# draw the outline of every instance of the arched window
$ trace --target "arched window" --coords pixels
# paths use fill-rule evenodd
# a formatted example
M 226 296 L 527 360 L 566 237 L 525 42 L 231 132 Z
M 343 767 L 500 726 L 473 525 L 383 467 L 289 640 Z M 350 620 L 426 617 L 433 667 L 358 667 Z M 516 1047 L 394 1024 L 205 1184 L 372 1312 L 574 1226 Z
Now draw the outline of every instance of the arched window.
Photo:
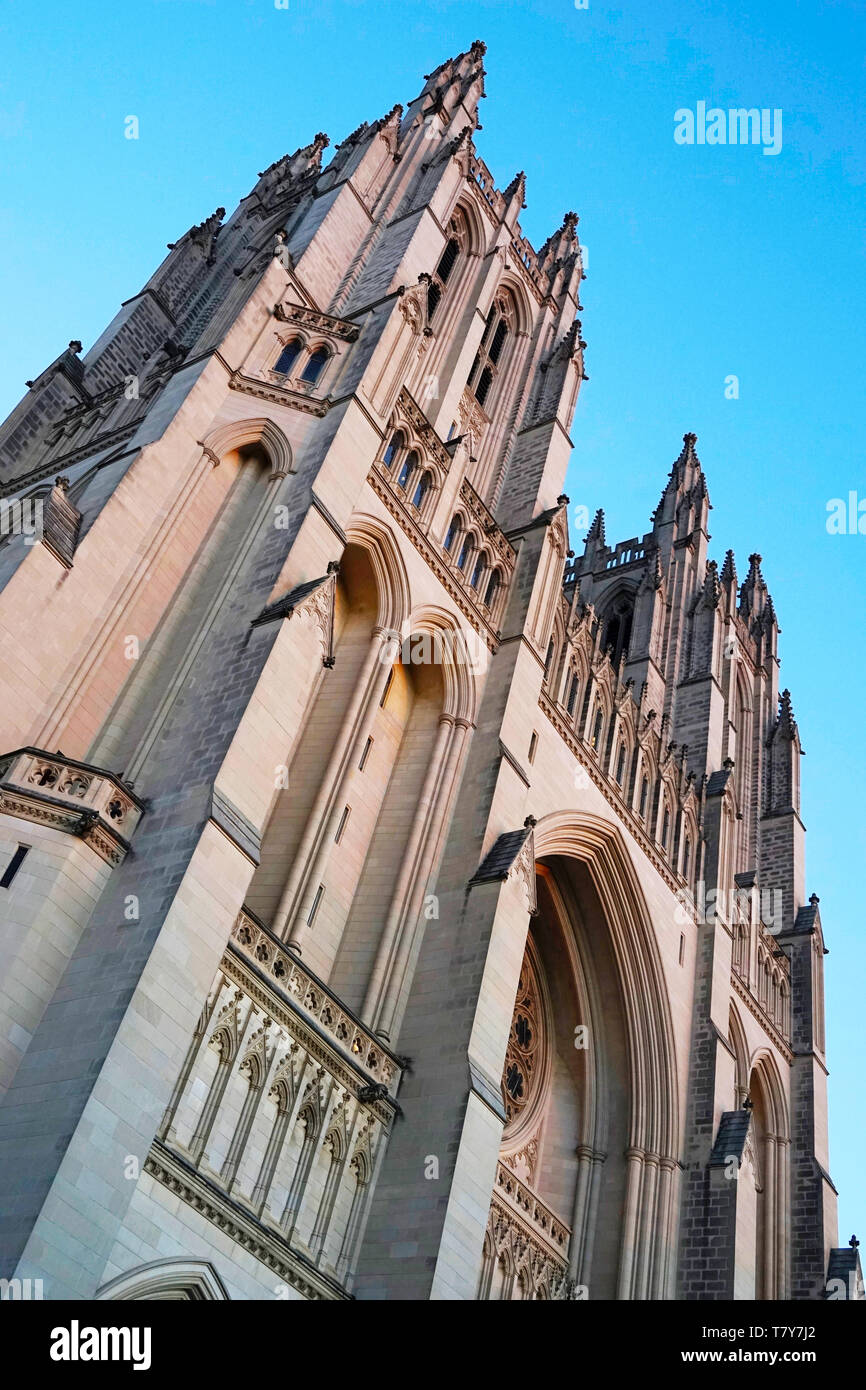
M 670 814 L 668 806 L 665 803 L 663 815 L 661 838 L 662 849 L 667 850 L 669 837 L 670 825 Z
M 323 346 L 316 349 L 309 357 L 301 377 L 302 382 L 312 385 L 317 383 L 328 360 L 330 355 L 327 349 Z
M 691 877 L 691 866 L 692 846 L 690 837 L 687 833 L 684 840 L 683 867 L 683 876 L 689 881 Z
M 621 742 L 619 746 L 615 775 L 615 779 L 618 785 L 622 787 L 625 769 L 626 753 L 625 744 Z
M 412 505 L 420 510 L 432 484 L 432 476 L 429 472 L 425 472 L 419 479 L 412 498 Z
M 473 569 L 470 583 L 473 590 L 478 590 L 480 586 L 483 575 L 487 567 L 488 561 L 488 557 L 486 552 L 483 550 L 478 553 Z
M 397 485 L 406 490 L 408 482 L 418 465 L 419 461 L 418 453 L 413 450 L 408 453 L 404 460 L 397 479 Z
M 576 672 L 572 672 L 567 697 L 566 708 L 569 715 L 574 714 L 579 686 L 579 679 Z
M 514 302 L 508 291 L 501 291 L 494 300 L 487 317 L 484 333 L 469 375 L 468 385 L 479 404 L 483 407 L 487 399 L 500 367 L 503 350 L 509 333 L 513 328 L 516 316 Z
M 604 719 L 603 710 L 599 704 L 596 709 L 591 739 L 591 746 L 597 751 L 599 750 L 602 738 Z
M 452 234 L 446 244 L 428 288 L 427 304 L 428 320 L 432 320 L 444 293 L 446 284 L 454 268 L 460 252 L 460 244 L 456 235 Z
M 613 665 L 617 667 L 624 653 L 627 655 L 631 638 L 633 615 L 633 607 L 631 599 L 622 593 L 614 601 L 612 607 L 605 620 L 601 645 L 602 651 L 609 652 Z
M 641 783 L 641 789 L 639 805 L 639 814 L 642 819 L 646 819 L 647 803 L 648 805 L 649 783 L 648 778 L 644 776 Z
M 501 577 L 499 569 L 494 569 L 489 578 L 484 600 L 487 607 L 492 609 L 496 600 L 501 583 Z
M 383 462 L 386 466 L 390 467 L 399 451 L 405 446 L 405 440 L 402 432 L 398 430 L 392 436 L 383 454 Z
M 462 517 L 457 513 L 452 519 L 448 529 L 444 544 L 444 548 L 446 552 L 451 553 L 462 527 Z
M 289 374 L 303 347 L 301 340 L 296 338 L 284 346 L 274 367 L 274 371 L 284 375 Z
M 549 677 L 555 650 L 555 642 L 553 637 L 551 637 L 548 647 L 545 659 L 544 672 L 544 678 L 546 681 Z
M 461 571 L 465 570 L 466 566 L 475 546 L 475 535 L 470 531 L 465 535 L 458 560 L 458 567 Z

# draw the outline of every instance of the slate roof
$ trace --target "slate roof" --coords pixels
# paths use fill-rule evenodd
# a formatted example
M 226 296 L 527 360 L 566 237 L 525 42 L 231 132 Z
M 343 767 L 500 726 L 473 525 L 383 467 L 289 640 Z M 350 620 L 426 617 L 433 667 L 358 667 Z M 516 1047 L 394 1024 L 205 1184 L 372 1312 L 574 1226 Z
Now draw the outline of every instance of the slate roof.
M 726 1112 L 722 1115 L 717 1136 L 710 1157 L 710 1164 L 725 1166 L 731 1157 L 736 1157 L 739 1165 L 742 1161 L 751 1118 L 751 1110 L 740 1109 L 735 1111 Z
M 532 826 L 525 826 L 518 830 L 505 832 L 498 837 L 470 881 L 471 884 L 500 881 L 505 880 L 532 830 Z
M 827 1285 L 833 1280 L 842 1280 L 845 1291 L 844 1299 L 861 1300 L 862 1276 L 857 1246 L 850 1246 L 830 1249 L 827 1272 Z
M 722 769 L 713 772 L 708 779 L 706 790 L 708 796 L 716 796 L 721 795 L 724 791 L 731 774 L 731 769 Z
M 793 925 L 793 932 L 799 934 L 808 934 L 815 928 L 818 915 L 818 905 L 817 904 L 808 904 L 799 909 Z
M 325 576 L 303 583 L 297 586 L 281 598 L 264 608 L 257 618 L 253 619 L 252 626 L 290 616 L 299 604 L 326 581 L 329 576 Z

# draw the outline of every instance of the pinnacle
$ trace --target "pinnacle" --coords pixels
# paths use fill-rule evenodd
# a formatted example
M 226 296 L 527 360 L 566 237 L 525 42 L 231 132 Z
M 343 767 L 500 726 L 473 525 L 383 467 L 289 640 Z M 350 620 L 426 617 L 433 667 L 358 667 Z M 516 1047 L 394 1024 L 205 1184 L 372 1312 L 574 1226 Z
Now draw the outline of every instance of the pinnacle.
M 737 578 L 734 554 L 733 550 L 728 549 L 726 553 L 720 577 L 722 584 L 727 585 L 732 584 L 736 587 Z
M 721 585 L 719 579 L 717 563 L 711 559 L 707 564 L 701 599 L 706 607 L 716 607 L 721 594 Z
M 790 691 L 786 688 L 780 696 L 780 705 L 777 729 L 782 736 L 792 738 L 797 733 L 797 727 L 793 711 Z
M 513 178 L 504 191 L 503 196 L 507 202 L 520 190 L 521 194 L 521 199 L 525 192 L 526 182 L 526 176 L 525 172 L 521 170 Z
M 480 63 L 486 54 L 487 50 L 486 44 L 480 40 L 474 40 L 469 49 L 445 60 L 441 63 L 430 73 L 425 75 L 425 81 L 431 81 L 450 66 L 456 68 L 465 57 L 474 63 Z
M 693 462 L 700 466 L 695 450 L 697 439 L 697 435 L 693 432 L 686 432 L 683 437 L 683 447 L 674 466 L 681 463 Z
M 605 544 L 605 523 L 604 510 L 599 508 L 587 533 L 586 540 L 587 543 L 592 540 L 598 540 Z

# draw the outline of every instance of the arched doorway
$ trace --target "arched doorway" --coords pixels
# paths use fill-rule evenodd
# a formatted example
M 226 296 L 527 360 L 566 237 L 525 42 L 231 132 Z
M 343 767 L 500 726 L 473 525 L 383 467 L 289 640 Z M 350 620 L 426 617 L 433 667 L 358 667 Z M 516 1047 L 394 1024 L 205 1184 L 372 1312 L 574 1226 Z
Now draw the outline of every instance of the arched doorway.
M 581 1298 L 662 1298 L 672 1296 L 677 1198 L 677 1111 L 671 1023 L 657 948 L 640 889 L 617 829 L 599 820 L 561 817 L 535 828 L 538 913 L 530 925 L 502 1076 L 502 1094 L 506 1117 L 479 1289 L 481 1298 L 564 1297 L 561 1270 Z

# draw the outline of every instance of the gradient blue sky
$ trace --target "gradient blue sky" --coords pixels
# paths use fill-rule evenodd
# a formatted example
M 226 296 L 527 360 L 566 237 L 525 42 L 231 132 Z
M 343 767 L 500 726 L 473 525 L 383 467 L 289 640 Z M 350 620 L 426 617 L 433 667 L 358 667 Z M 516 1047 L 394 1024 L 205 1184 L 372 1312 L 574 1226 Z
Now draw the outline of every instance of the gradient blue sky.
M 125 0 L 121 3 L 0 2 L 0 101 L 2 300 L 0 418 L 18 401 L 24 387 L 75 336 L 87 347 L 188 226 L 249 192 L 259 170 L 324 129 L 335 143 L 357 125 L 416 95 L 423 74 L 479 36 L 487 43 L 488 81 L 477 146 L 502 188 L 520 167 L 528 172 L 524 232 L 537 247 L 570 207 L 578 212 L 590 269 L 583 291 L 587 367 L 566 488 L 574 504 L 606 507 L 608 540 L 643 533 L 686 430 L 695 430 L 713 504 L 711 554 L 734 547 L 741 580 L 756 548 L 781 622 L 782 682 L 791 688 L 804 746 L 803 805 L 808 834 L 808 891 L 819 893 L 826 936 L 832 1173 L 840 1190 L 840 1238 L 866 1233 L 862 1192 L 866 948 L 862 909 L 866 767 L 862 719 L 866 535 L 829 536 L 826 503 L 853 490 L 866 500 L 863 435 L 866 304 L 864 261 L 866 19 L 861 0 L 805 0 L 735 6 L 715 0 L 664 0 L 576 9 L 573 0 L 503 3 L 291 1 L 285 10 L 268 0 Z M 783 109 L 783 150 L 771 158 L 756 147 L 680 147 L 673 141 L 674 111 L 703 100 L 712 105 Z M 124 117 L 139 116 L 140 140 L 124 139 Z M 724 399 L 727 375 L 739 376 L 739 400 Z

